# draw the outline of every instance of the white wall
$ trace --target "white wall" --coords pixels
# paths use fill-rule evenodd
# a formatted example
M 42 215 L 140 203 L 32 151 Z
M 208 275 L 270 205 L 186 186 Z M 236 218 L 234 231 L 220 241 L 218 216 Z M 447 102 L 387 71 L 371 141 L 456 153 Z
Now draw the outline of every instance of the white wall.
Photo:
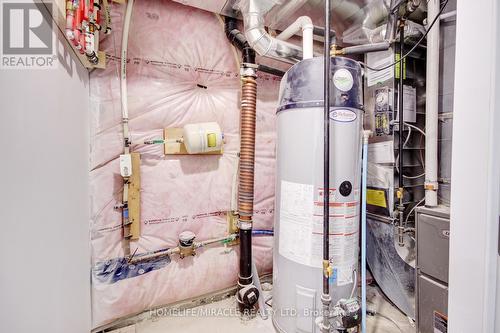
M 463 333 L 476 332 L 480 333 L 500 332 L 494 324 L 500 320 L 499 308 L 495 308 L 496 300 L 498 253 L 498 226 L 500 179 L 500 98 L 499 6 L 498 0 L 458 0 L 457 13 L 457 27 L 453 135 L 451 207 L 449 293 L 449 333 Z M 472 43 L 478 47 L 479 52 L 474 52 L 471 48 Z
M 0 185 L 0 332 L 19 333 L 81 333 L 90 331 L 90 272 L 88 176 L 89 118 L 88 109 L 89 83 L 88 72 L 65 52 L 59 35 L 59 68 L 51 70 L 0 70 Z

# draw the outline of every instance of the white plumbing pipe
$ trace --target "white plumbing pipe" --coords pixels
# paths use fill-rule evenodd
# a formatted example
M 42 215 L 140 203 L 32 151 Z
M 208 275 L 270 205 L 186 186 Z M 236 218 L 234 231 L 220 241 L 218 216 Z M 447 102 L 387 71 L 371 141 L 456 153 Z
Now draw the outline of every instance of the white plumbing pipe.
M 429 207 L 434 207 L 438 205 L 438 110 L 439 82 L 439 54 L 440 32 L 440 20 L 438 19 L 428 34 L 427 39 L 427 61 L 426 66 L 427 70 L 426 77 L 426 116 L 425 120 L 426 124 L 425 157 L 425 205 Z M 440 0 L 428 0 L 428 22 L 430 22 L 440 13 Z
M 440 20 L 445 20 L 449 18 L 456 18 L 457 11 L 456 10 L 452 10 L 454 11 L 450 11 L 442 14 L 441 13 Z
M 297 32 L 302 31 L 303 58 L 304 59 L 308 59 L 313 58 L 313 31 L 314 27 L 311 18 L 307 16 L 301 16 L 294 22 L 277 36 L 276 35 L 276 39 L 284 41 L 287 40 L 296 34 Z
M 134 0 L 128 0 L 124 19 L 122 35 L 121 56 L 121 73 L 120 78 L 121 100 L 122 113 L 123 131 L 125 146 L 124 151 L 125 155 L 129 153 L 129 148 L 127 143 L 129 139 L 128 112 L 127 85 L 127 57 L 128 39 L 130 23 L 131 19 Z
M 367 225 L 366 218 L 366 201 L 367 185 L 368 163 L 368 140 L 371 132 L 367 130 L 363 131 L 363 135 L 362 178 L 362 193 L 361 202 L 362 206 L 361 211 L 362 216 L 361 221 L 361 297 L 362 303 L 361 307 L 362 309 L 361 332 L 366 333 L 366 317 L 367 303 L 366 268 L 366 249 L 367 251 L 366 238 Z
M 128 36 L 133 7 L 134 0 L 128 0 L 124 19 L 122 37 L 121 62 L 120 86 L 122 115 L 122 120 L 124 141 L 124 155 L 130 156 L 130 143 L 128 117 L 127 80 L 126 82 L 127 71 L 126 73 L 127 59 Z M 123 210 L 123 217 L 124 243 L 124 249 L 125 255 L 130 255 L 130 241 L 129 236 L 130 230 L 128 214 L 129 213 L 127 204 L 128 200 L 129 184 L 126 178 L 124 177 L 122 198 Z

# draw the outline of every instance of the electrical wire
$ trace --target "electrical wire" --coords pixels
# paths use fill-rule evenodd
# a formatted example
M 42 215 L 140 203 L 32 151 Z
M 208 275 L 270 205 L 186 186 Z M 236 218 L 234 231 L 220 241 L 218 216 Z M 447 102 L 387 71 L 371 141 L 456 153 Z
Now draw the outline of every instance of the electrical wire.
M 397 327 L 397 328 L 400 332 L 404 333 L 403 329 L 401 328 L 397 322 L 388 316 L 385 315 L 376 311 L 372 310 L 368 310 L 367 313 L 372 316 L 378 316 L 385 319 L 389 321 Z
M 357 271 L 355 268 L 353 271 L 354 282 L 353 280 L 353 287 L 351 291 L 350 298 L 353 298 L 357 285 Z
M 411 128 L 418 131 L 424 136 L 426 136 L 426 134 L 423 130 L 416 126 L 406 123 L 404 123 L 404 126 L 408 126 L 406 127 Z M 398 124 L 398 122 L 395 122 L 395 124 Z
M 422 134 L 423 138 L 426 134 L 423 130 L 416 126 L 406 123 L 403 124 L 409 128 L 409 132 L 407 137 L 403 145 L 403 149 L 409 140 L 411 134 L 411 130 L 412 128 L 416 130 Z M 411 176 L 403 175 L 404 178 L 409 179 L 417 179 L 422 177 L 425 176 L 425 172 L 419 175 L 413 176 Z M 398 167 L 399 155 L 400 157 L 399 153 L 397 157 L 396 156 L 395 166 L 398 173 L 400 172 Z M 393 125 L 398 124 L 400 123 L 394 121 Z M 422 162 L 422 166 L 425 167 L 425 164 L 421 161 Z
M 409 131 L 406 139 L 403 144 L 403 149 L 409 141 L 412 131 L 412 127 L 408 127 L 409 129 Z
M 426 134 L 423 130 L 416 126 L 405 122 L 404 125 L 405 126 L 409 128 L 411 128 L 418 131 L 419 132 L 424 136 L 426 136 Z M 393 121 L 390 123 L 394 126 L 395 125 L 399 125 L 399 122 L 397 121 Z
M 374 71 L 381 71 L 387 69 L 396 65 L 401 62 L 413 52 L 423 41 L 425 39 L 437 20 L 439 20 L 441 15 L 445 8 L 448 3 L 449 0 L 446 0 L 444 4 L 442 5 L 440 10 L 429 26 L 425 33 L 418 41 L 407 53 L 402 56 L 396 61 L 388 65 L 384 66 L 380 68 L 374 68 L 369 66 L 365 63 L 361 61 L 358 61 L 362 66 L 369 70 Z
M 403 177 L 407 179 L 417 179 L 422 177 L 425 176 L 425 172 L 419 175 L 413 176 L 408 176 L 403 174 Z M 400 173 L 398 165 L 399 157 L 400 155 L 398 154 L 397 158 L 396 156 L 395 165 L 396 170 L 399 174 L 399 171 Z
M 406 225 L 410 216 L 416 208 L 424 202 L 425 198 L 424 198 L 420 200 L 410 211 L 407 215 L 405 221 L 405 225 Z

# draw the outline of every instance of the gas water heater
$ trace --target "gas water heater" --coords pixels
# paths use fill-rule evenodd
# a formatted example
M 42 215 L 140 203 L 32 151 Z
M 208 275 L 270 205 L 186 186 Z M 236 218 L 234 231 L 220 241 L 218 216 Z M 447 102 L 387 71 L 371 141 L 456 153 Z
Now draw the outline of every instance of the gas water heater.
M 330 292 L 332 300 L 332 310 L 347 311 L 344 302 L 356 296 L 356 278 L 358 263 L 358 249 L 360 202 L 360 170 L 363 111 L 362 98 L 363 94 L 361 68 L 357 62 L 346 58 L 331 58 L 331 81 L 329 121 L 330 131 L 330 189 L 323 189 L 323 129 L 324 113 L 323 90 L 323 58 L 312 58 L 301 61 L 289 69 L 281 81 L 279 104 L 277 112 L 277 158 L 275 235 L 274 252 L 273 323 L 279 332 L 319 332 L 314 320 L 321 315 L 321 300 L 323 273 L 322 263 L 323 225 L 323 195 L 330 195 L 330 244 L 330 264 L 333 270 L 330 280 Z

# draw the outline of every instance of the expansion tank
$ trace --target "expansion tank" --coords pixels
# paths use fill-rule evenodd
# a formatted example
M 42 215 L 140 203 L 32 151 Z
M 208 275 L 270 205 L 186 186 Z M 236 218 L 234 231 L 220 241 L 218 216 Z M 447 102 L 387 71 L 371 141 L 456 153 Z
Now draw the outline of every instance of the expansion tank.
M 361 136 L 363 114 L 361 69 L 358 63 L 346 58 L 331 58 L 332 78 L 330 100 L 330 191 L 323 190 L 323 123 L 324 115 L 323 88 L 323 58 L 312 58 L 297 63 L 286 73 L 281 82 L 279 102 L 277 113 L 277 159 L 273 305 L 273 323 L 280 332 L 319 332 L 314 320 L 320 315 L 322 290 L 323 196 L 327 191 L 330 196 L 330 261 L 334 269 L 330 287 L 333 307 L 341 298 L 349 298 L 355 291 L 355 283 L 358 264 Z

